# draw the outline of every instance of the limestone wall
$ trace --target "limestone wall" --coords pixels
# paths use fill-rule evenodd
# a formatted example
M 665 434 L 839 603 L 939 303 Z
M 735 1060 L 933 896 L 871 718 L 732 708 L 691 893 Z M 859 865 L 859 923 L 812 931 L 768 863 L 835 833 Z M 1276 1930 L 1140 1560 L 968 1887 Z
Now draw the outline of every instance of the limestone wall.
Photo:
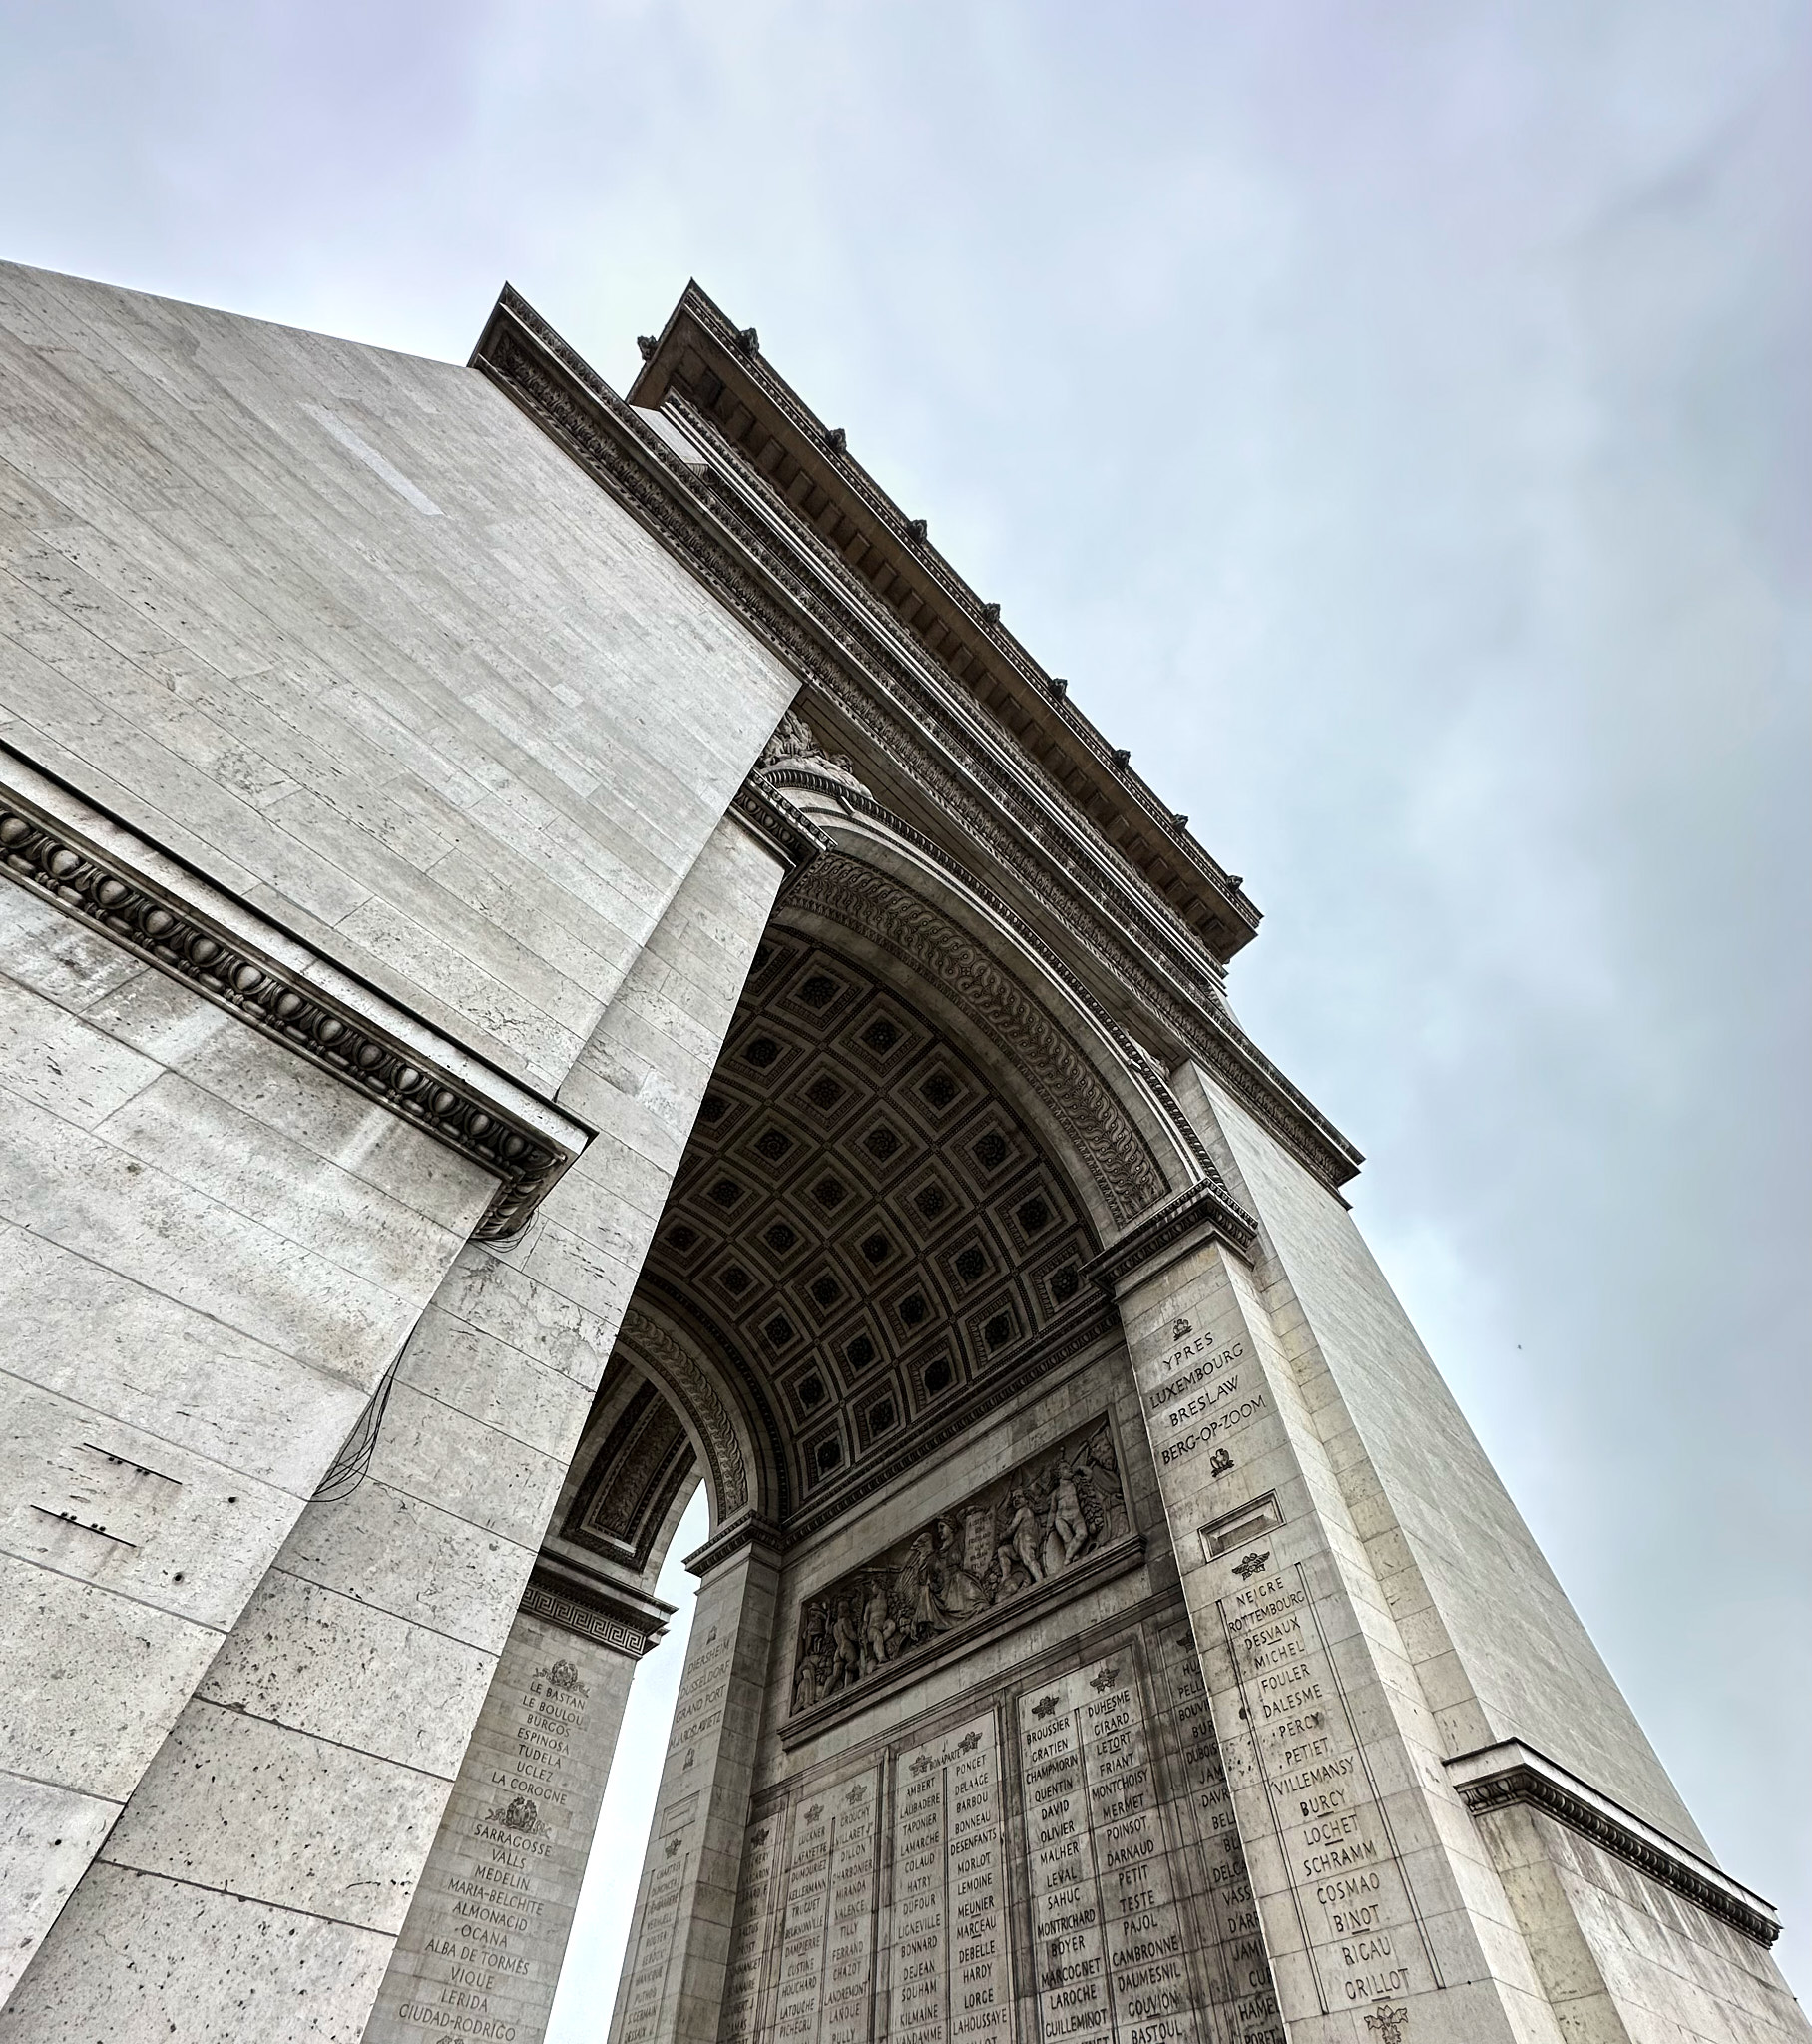
M 405 1348 L 364 1476 L 349 1493 L 309 1504 L 252 1599 L 180 1714 L 101 1856 L 90 1868 L 0 2018 L 0 2031 L 33 2039 L 160 2036 L 186 2016 L 230 2025 L 251 1998 L 260 2036 L 360 2035 L 435 1837 L 644 1253 L 780 876 L 776 861 L 732 821 L 720 823 L 564 1090 L 602 1131 L 515 1244 L 465 1246 Z M 408 1971 L 408 2001 L 472 1993 L 418 1944 Z M 564 1944 L 565 1918 L 538 1919 L 532 1977 L 546 2007 Z M 599 1712 L 596 1789 L 601 1793 L 622 1697 L 613 1693 Z M 469 1826 L 485 1812 L 468 1798 L 449 1820 Z M 576 1891 L 584 1839 L 567 1867 Z
M 0 1560 L 9 1620 L 0 1630 L 5 1824 L 0 1840 L 0 1997 L 28 1959 L 249 1598 L 490 1196 L 495 1180 L 4 877 L 0 877 Z
M 793 689 L 792 678 L 476 372 L 14 267 L 0 267 L 0 781 L 129 853 L 178 903 L 201 904 L 284 964 L 534 1116 L 562 1087 L 597 1136 L 564 1208 L 506 1251 L 459 1252 L 498 1181 L 45 897 L 0 877 L 0 1351 L 8 1454 L 0 1558 L 20 1622 L 9 1630 L 6 1825 L 0 1831 L 1 1995 L 170 1735 L 159 1787 L 116 1835 L 116 1879 L 143 1899 L 152 1870 L 291 1901 L 388 1937 L 404 1906 L 697 1100 L 778 871 L 739 829 L 689 899 L 681 890 Z M 363 1794 L 401 1849 L 346 1879 L 360 1906 L 339 1909 L 319 1886 L 321 1844 L 283 1833 L 319 1774 L 330 1807 Z M 302 1509 L 405 1340 L 371 1479 L 330 1507 Z M 184 1771 L 245 1788 L 199 1858 L 186 1832 Z M 145 1963 L 139 1983 L 183 1997 L 186 1975 Z M 388 1670 L 385 1703 L 331 1673 Z M 299 1776 L 273 1747 L 320 1735 Z M 171 1918 L 136 1945 L 195 1943 Z M 368 1761 L 385 1786 L 338 1783 Z
M 1282 2035 L 1216 1741 L 1124 1349 L 1112 1338 L 786 1556 L 760 1719 L 717 1734 L 723 1699 L 699 1609 L 612 2028 L 615 2044 L 696 2036 L 750 2044 L 846 2044 L 879 2033 L 921 2044 L 1022 2037 L 1273 2040 Z M 947 1629 L 878 1657 L 824 1695 L 797 1674 L 814 1620 L 878 1565 L 887 1570 L 941 1514 L 994 1600 L 963 1615 L 946 1603 Z M 1043 1581 L 1021 1562 L 1007 1582 L 991 1541 L 1008 1530 L 999 1493 L 1024 1475 L 1050 1519 L 1049 1460 L 1107 1428 L 1125 1505 L 1103 1507 L 1090 1541 L 1031 1540 Z M 724 1736 L 747 1767 L 746 1816 L 723 1894 L 700 1933 L 693 1807 L 710 1788 Z M 693 1983 L 689 2008 L 676 1997 L 682 1977 Z
M 16 267 L 0 266 L 0 375 L 7 392 L 0 517 L 0 737 L 453 1035 L 546 1090 L 562 1078 L 792 695 L 794 681 L 665 552 L 476 371 Z
M 1724 2044 L 1734 2036 L 1749 2044 L 1805 2044 L 1808 2024 L 1774 1964 L 1754 1942 L 1567 1826 L 1540 1812 L 1518 1806 L 1485 1813 L 1479 1820 L 1569 2044 L 1625 2044 L 1625 2040 L 1667 2039 L 1669 2044 Z

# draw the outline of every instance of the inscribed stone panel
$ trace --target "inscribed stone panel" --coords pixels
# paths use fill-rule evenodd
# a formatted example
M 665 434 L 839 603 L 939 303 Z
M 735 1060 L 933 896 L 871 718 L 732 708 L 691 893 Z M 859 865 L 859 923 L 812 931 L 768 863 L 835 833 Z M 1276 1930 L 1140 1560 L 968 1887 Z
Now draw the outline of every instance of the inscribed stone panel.
M 402 2044 L 435 2033 L 501 2037 L 538 2034 L 560 1966 L 634 1663 L 625 1656 L 525 1615 L 519 1615 L 494 1676 L 428 1866 L 365 2034 L 368 2044 Z
M 1281 2044 L 1281 2025 L 1187 1622 L 1179 1607 L 1146 1607 L 1032 1658 L 995 1690 L 887 1730 L 760 1797 L 746 1838 L 720 2038 L 731 2044 L 1066 2044 L 1125 2036 L 1146 2044 Z M 868 1829 L 869 1790 L 882 1789 L 878 1827 Z M 858 1910 L 873 1906 L 872 1932 L 856 1936 Z

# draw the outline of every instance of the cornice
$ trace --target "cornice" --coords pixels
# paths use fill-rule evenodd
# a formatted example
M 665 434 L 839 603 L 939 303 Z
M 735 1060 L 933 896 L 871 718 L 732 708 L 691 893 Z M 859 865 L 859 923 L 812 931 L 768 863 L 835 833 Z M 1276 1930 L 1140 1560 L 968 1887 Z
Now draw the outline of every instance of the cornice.
M 813 861 L 830 848 L 829 839 L 791 805 L 775 797 L 763 774 L 751 773 L 731 799 L 731 810 L 786 868 L 787 878 L 782 886 L 789 886 Z
M 1465 1806 L 1476 1815 L 1523 1803 L 1552 1817 L 1768 1949 L 1778 1939 L 1782 1926 L 1771 1905 L 1710 1863 L 1672 1840 L 1541 1753 L 1511 1739 L 1446 1762 L 1447 1771 Z
M 682 457 L 665 415 L 645 413 L 618 397 L 517 293 L 506 287 L 471 360 L 587 467 L 789 665 L 937 804 L 1008 866 L 1023 865 L 1028 842 L 1077 896 L 1067 920 L 1094 910 L 1113 929 L 1135 928 L 1200 1001 L 1219 1000 L 1219 965 L 1202 941 L 1077 810 L 1070 796 L 1036 787 L 1029 764 L 988 713 L 942 676 L 925 652 L 810 531 L 767 502 L 720 455 L 705 464 Z M 1123 973 L 1137 954 L 1131 950 L 1109 970 Z
M 773 1521 L 752 1510 L 738 1515 L 682 1560 L 686 1570 L 701 1579 L 747 1549 L 758 1548 L 766 1558 L 777 1560 L 789 1543 L 787 1532 Z
M 848 449 L 847 436 L 817 417 L 762 353 L 753 329 L 738 329 L 698 285 L 690 281 L 658 341 L 644 346 L 645 364 L 629 394 L 632 405 L 682 409 L 716 446 L 730 453 L 870 603 L 876 602 L 873 583 L 909 579 L 917 596 L 911 628 L 916 639 L 967 692 L 985 702 L 1033 766 L 1075 803 L 1078 795 L 1048 769 L 1046 756 L 1056 750 L 1072 771 L 1083 768 L 1089 796 L 1154 839 L 1149 850 L 1175 881 L 1191 878 L 1206 891 L 1228 955 L 1254 935 L 1260 916 L 1237 877 L 1226 873 L 1116 748 L 1069 699 L 1067 683 L 1050 675 L 1001 620 L 1000 605 L 983 600 L 931 542 L 925 520 L 910 518 Z M 692 361 L 731 394 L 729 417 L 747 427 L 761 406 L 794 463 L 807 464 L 813 487 L 778 489 L 765 456 L 757 463 L 720 415 L 720 403 L 702 404 Z M 1152 875 L 1104 837 L 1104 848 L 1155 886 Z M 819 490 L 836 499 L 844 517 L 832 518 L 823 504 L 804 511 Z M 823 533 L 848 521 L 857 528 L 836 546 L 824 546 Z M 935 625 L 925 628 L 927 595 L 938 613 Z M 995 692 L 1004 682 L 1011 704 L 1009 717 Z M 849 574 L 851 553 L 863 563 L 860 578 Z M 887 573 L 875 573 L 876 558 L 885 558 Z
M 0 784 L 0 867 L 8 877 L 382 1108 L 494 1175 L 501 1183 L 473 1233 L 481 1241 L 515 1236 L 578 1155 L 591 1132 L 549 1103 L 535 1103 L 574 1138 L 560 1143 L 504 1099 L 505 1087 L 489 1088 L 433 1056 L 421 1046 L 432 1034 L 412 1017 L 421 1039 L 411 1042 L 323 984 L 336 970 L 285 932 L 270 929 L 263 943 L 148 873 L 119 849 L 108 847 L 13 787 Z
M 1113 1295 L 1126 1280 L 1169 1255 L 1180 1254 L 1198 1240 L 1215 1236 L 1248 1257 L 1257 1238 L 1257 1223 L 1232 1201 L 1221 1184 L 1203 1180 L 1156 1207 L 1106 1248 L 1086 1267 L 1085 1276 Z
M 1022 888 L 1103 972 L 1214 1073 L 1327 1185 L 1339 1185 L 1358 1168 L 1359 1154 L 1247 1041 L 1223 1008 L 1216 960 L 1161 896 L 1136 879 L 1073 805 L 1042 785 L 993 720 L 939 674 L 898 623 L 850 586 L 846 571 L 798 520 L 783 520 L 722 464 L 702 470 L 615 394 L 518 294 L 506 287 L 471 360 L 672 552 L 897 771 Z
M 676 1608 L 657 1598 L 594 1581 L 583 1581 L 548 1566 L 545 1556 L 534 1565 L 520 1604 L 519 1611 L 639 1660 L 664 1634 Z

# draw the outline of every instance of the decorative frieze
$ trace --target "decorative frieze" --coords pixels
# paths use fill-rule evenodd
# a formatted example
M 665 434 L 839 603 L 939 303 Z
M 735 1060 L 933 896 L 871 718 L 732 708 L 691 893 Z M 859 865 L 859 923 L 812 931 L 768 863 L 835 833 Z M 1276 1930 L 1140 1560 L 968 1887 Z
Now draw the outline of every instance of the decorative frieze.
M 544 1560 L 535 1566 L 519 1606 L 524 1613 L 638 1660 L 664 1636 L 675 1607 L 638 1590 L 616 1586 L 594 1577 L 582 1578 Z
M 618 396 L 518 293 L 506 287 L 473 353 L 472 365 L 493 380 L 795 672 L 816 687 L 1028 896 L 1043 903 L 1080 944 L 1170 1029 L 1328 1185 L 1343 1183 L 1359 1167 L 1358 1153 L 1248 1040 L 1224 1009 L 1216 966 L 1194 932 L 1097 836 L 1085 849 L 1080 819 L 936 685 L 825 564 L 800 555 L 801 535 L 781 530 L 714 470 L 700 477 L 633 407 Z M 1256 915 L 1229 877 L 1224 900 L 1247 930 Z
M 0 871 L 380 1106 L 496 1176 L 501 1184 L 473 1233 L 483 1241 L 520 1233 L 537 1205 L 578 1156 L 586 1131 L 562 1114 L 578 1140 L 569 1145 L 555 1141 L 513 1109 L 323 987 L 307 968 L 286 962 L 11 788 L 0 785 Z
M 1086 1275 L 1110 1291 L 1168 1252 L 1178 1253 L 1211 1236 L 1227 1242 L 1243 1253 L 1249 1252 L 1257 1239 L 1256 1224 L 1228 1196 L 1217 1173 L 1170 1198 L 1144 1216 L 1092 1261 Z
M 1110 1420 L 1105 1414 L 1024 1461 L 804 1602 L 792 1663 L 790 1717 L 820 1729 L 832 1702 L 864 1700 L 864 1693 L 898 1686 L 887 1678 L 923 1672 L 921 1663 L 964 1636 L 1018 1622 L 1100 1557 L 1124 1551 L 1131 1563 L 1134 1536 Z

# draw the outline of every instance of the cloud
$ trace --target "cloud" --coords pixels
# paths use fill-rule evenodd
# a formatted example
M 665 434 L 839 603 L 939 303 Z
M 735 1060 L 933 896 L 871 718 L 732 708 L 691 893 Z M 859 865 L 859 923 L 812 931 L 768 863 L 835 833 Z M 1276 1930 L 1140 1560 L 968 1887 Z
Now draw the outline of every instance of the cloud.
M 810 4 L 166 5 L 7 8 L 0 200 L 9 256 L 460 359 L 508 274 L 618 383 L 689 272 L 760 333 L 772 356 L 1236 871 L 1268 914 L 1233 991 L 1258 1039 L 1370 1153 L 1357 1211 L 1716 1849 L 1788 1912 L 1787 1969 L 1812 1982 L 1808 1793 L 1808 1289 L 1807 598 L 1807 9 L 1781 0 L 1336 5 Z

